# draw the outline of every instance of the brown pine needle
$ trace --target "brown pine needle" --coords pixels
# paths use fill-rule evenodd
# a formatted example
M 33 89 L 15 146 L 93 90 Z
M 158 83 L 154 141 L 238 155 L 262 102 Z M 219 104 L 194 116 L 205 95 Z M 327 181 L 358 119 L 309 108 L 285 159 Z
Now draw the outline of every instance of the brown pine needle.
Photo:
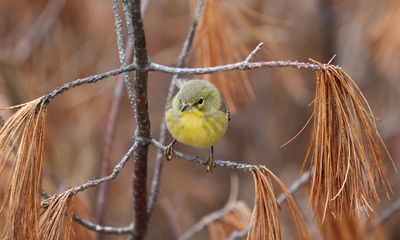
M 301 134 L 305 129 L 311 121 L 313 117 L 312 114 L 310 117 L 304 125 L 297 134 L 287 141 L 280 146 L 280 148 L 284 148 L 285 147 L 289 144 Z
M 278 177 L 265 167 L 260 166 L 260 167 L 252 171 L 255 184 L 256 200 L 251 221 L 249 234 L 247 240 L 266 239 L 281 239 L 281 233 L 279 217 L 279 210 L 274 193 L 272 183 L 270 177 L 272 177 L 287 197 L 288 202 L 297 230 L 299 239 L 310 239 L 310 237 L 300 212 L 294 200 L 283 183 L 282 183 Z
M 320 224 L 320 229 L 323 239 L 327 240 L 346 239 L 360 239 L 367 240 L 371 239 L 382 240 L 386 238 L 380 226 L 375 224 L 373 228 L 369 230 L 368 226 L 373 222 L 375 218 L 374 214 L 371 214 L 371 216 L 365 219 L 362 219 L 357 216 L 350 216 L 346 215 L 340 218 L 336 218 L 331 215 L 327 215 L 326 220 Z
M 244 29 L 254 36 L 256 36 L 255 30 L 244 24 L 246 18 L 238 3 L 226 0 L 221 0 L 217 1 L 206 1 L 203 15 L 199 23 L 199 28 L 194 40 L 193 49 L 195 51 L 196 59 L 195 65 L 200 66 L 216 66 L 226 63 L 238 61 L 248 54 L 247 48 L 240 37 L 239 29 Z M 235 72 L 223 73 L 213 73 L 212 78 L 209 74 L 204 77 L 212 82 L 218 87 L 225 99 L 232 113 L 236 113 L 236 104 L 244 102 L 249 99 L 254 98 L 254 93 L 250 83 L 246 72 L 240 71 Z
M 8 186 L 4 197 L 0 212 L 5 216 L 5 222 L 1 234 L 2 239 L 39 239 L 38 218 L 39 220 L 41 182 L 42 172 L 42 161 L 45 119 L 46 113 L 46 107 L 41 104 L 41 98 L 21 105 L 21 108 L 9 118 L 0 130 L 0 176 L 4 167 L 7 162 L 12 161 L 12 166 L 7 185 Z
M 318 71 L 316 75 L 317 81 L 314 103 L 313 120 L 313 128 L 304 164 L 308 159 L 312 159 L 312 172 L 310 195 L 310 203 L 315 212 L 323 212 L 322 221 L 328 213 L 339 218 L 345 214 L 351 216 L 360 216 L 361 212 L 369 213 L 372 211 L 371 204 L 379 201 L 376 185 L 381 183 L 387 192 L 391 192 L 390 180 L 384 160 L 389 160 L 394 167 L 395 165 L 377 130 L 375 118 L 364 96 L 350 77 L 342 69 L 329 65 L 325 65 L 315 62 L 323 67 L 323 71 Z
M 73 210 L 75 195 L 72 190 L 63 193 L 63 194 L 55 196 L 42 202 L 42 207 L 45 208 L 41 214 L 40 218 L 39 227 L 39 235 L 41 240 L 51 240 L 55 239 L 62 240 L 69 240 L 70 238 L 71 226 Z

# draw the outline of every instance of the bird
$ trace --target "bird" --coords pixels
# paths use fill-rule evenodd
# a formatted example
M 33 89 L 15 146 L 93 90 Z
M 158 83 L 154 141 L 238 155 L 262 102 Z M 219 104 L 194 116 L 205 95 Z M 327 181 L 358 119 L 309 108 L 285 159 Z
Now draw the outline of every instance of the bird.
M 222 138 L 226 132 L 229 124 L 230 114 L 224 99 L 218 89 L 210 82 L 206 80 L 194 79 L 192 80 L 178 81 L 179 90 L 170 102 L 165 113 L 166 127 L 174 139 L 165 149 L 165 156 L 168 161 L 172 160 L 174 151 L 173 145 L 178 141 L 186 145 L 198 148 L 210 148 L 210 154 L 205 164 L 207 172 L 212 172 L 214 165 L 214 144 Z

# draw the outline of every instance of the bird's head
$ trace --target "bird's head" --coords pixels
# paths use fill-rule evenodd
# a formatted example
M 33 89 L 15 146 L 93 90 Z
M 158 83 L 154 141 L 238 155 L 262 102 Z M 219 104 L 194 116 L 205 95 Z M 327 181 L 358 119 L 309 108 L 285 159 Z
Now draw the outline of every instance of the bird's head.
M 182 112 L 194 110 L 202 112 L 210 111 L 214 109 L 218 109 L 220 106 L 220 96 L 218 91 L 216 87 L 211 83 L 207 81 L 203 80 L 191 80 L 184 83 L 182 87 L 178 93 L 177 98 L 175 103 L 177 108 Z

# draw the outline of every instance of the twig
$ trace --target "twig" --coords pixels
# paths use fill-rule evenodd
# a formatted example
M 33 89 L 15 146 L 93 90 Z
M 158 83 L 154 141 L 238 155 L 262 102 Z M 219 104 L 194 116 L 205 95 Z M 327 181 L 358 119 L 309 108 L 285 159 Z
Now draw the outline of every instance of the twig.
M 183 67 L 185 64 L 187 58 L 197 29 L 198 23 L 204 8 L 206 0 L 200 0 L 197 6 L 195 11 L 195 15 L 190 28 L 183 45 L 178 61 L 177 67 Z M 150 219 L 156 202 L 158 194 L 161 181 L 160 181 L 163 164 L 164 156 L 163 151 L 158 151 L 156 158 L 155 166 L 154 171 L 150 192 L 147 211 Z M 170 84 L 166 101 L 164 109 L 166 111 L 169 104 L 176 91 L 175 81 L 180 76 L 174 75 L 172 79 Z M 162 144 L 166 144 L 166 138 L 167 134 L 165 120 L 164 116 L 160 128 L 160 135 L 159 142 Z
M 235 71 L 239 70 L 241 71 L 266 67 L 275 68 L 285 67 L 289 67 L 301 69 L 322 70 L 321 66 L 316 64 L 308 63 L 293 61 L 277 61 L 255 62 L 248 62 L 243 61 L 235 63 L 211 67 L 195 68 L 178 68 L 170 67 L 163 65 L 155 63 L 151 63 L 148 67 L 148 71 L 156 71 L 165 73 L 181 75 L 181 76 L 198 75 L 202 75 L 218 72 Z
M 211 67 L 195 68 L 187 68 L 171 67 L 155 63 L 148 63 L 140 67 L 141 71 L 154 71 L 184 76 L 208 74 L 217 72 L 238 71 L 238 70 L 242 71 L 251 69 L 264 68 L 264 67 L 275 68 L 289 67 L 301 69 L 308 69 L 316 71 L 323 69 L 323 66 L 317 64 L 293 61 L 277 61 L 255 62 L 250 62 L 242 61 L 235 63 Z M 95 83 L 100 80 L 126 72 L 139 70 L 136 64 L 131 64 L 129 65 L 84 78 L 75 80 L 58 87 L 48 94 L 43 96 L 43 102 L 47 103 L 56 96 L 68 90 L 81 85 Z M 337 65 L 333 67 L 340 69 Z
M 400 199 L 398 199 L 388 208 L 381 212 L 383 213 L 379 214 L 379 224 L 383 224 L 384 223 L 397 213 L 400 211 Z
M 85 220 L 73 214 L 73 217 L 72 215 L 73 220 L 77 222 L 84 227 L 90 230 L 101 233 L 114 234 L 121 234 L 119 235 L 126 234 L 132 234 L 133 226 L 135 224 L 131 224 L 128 226 L 124 227 L 120 227 L 104 226 Z
M 261 41 L 256 47 L 247 57 L 244 62 L 248 62 L 246 63 L 250 62 L 251 59 L 255 56 L 257 52 L 261 50 L 261 49 L 264 45 L 263 41 L 262 43 Z
M 232 233 L 229 238 L 229 240 L 236 240 L 240 238 L 246 237 L 249 233 L 249 229 L 246 229 L 242 231 L 236 231 L 232 232 Z
M 110 175 L 97 179 L 89 181 L 79 186 L 74 187 L 64 191 L 64 193 L 69 191 L 73 194 L 76 194 L 87 189 L 115 179 L 123 168 L 129 159 L 136 150 L 139 145 L 139 141 L 135 141 L 135 142 L 130 148 L 120 161 L 114 168 L 112 173 Z M 88 228 L 99 232 L 110 233 L 116 233 L 121 230 L 128 231 L 127 228 L 116 228 L 105 226 L 98 225 L 81 219 L 79 217 L 73 216 L 73 219 L 78 222 L 82 225 Z M 42 191 L 42 195 L 47 199 L 43 201 L 45 201 L 54 197 L 56 195 L 50 196 L 44 191 Z M 129 231 L 132 232 L 132 230 Z
M 296 192 L 304 185 L 307 183 L 310 177 L 310 172 L 305 172 L 295 181 L 292 183 L 288 189 L 289 193 L 292 194 Z M 279 205 L 280 204 L 284 203 L 287 199 L 286 195 L 282 193 L 277 197 L 277 201 Z
M 214 160 L 214 163 L 216 167 L 218 166 L 223 167 L 227 167 L 239 170 L 247 171 L 251 171 L 255 169 L 261 165 L 243 164 L 237 163 L 232 161 L 224 160 Z M 207 161 L 207 159 L 205 159 L 195 156 L 176 151 L 174 151 L 174 155 L 180 158 L 184 159 L 188 161 L 194 162 L 198 164 L 206 165 Z M 151 138 L 151 142 L 154 146 L 163 151 L 166 149 L 166 146 Z
M 110 112 L 108 117 L 105 135 L 104 139 L 105 139 L 101 161 L 100 165 L 100 169 L 99 176 L 105 176 L 109 170 L 111 159 L 111 155 L 113 147 L 115 136 L 116 124 L 120 107 L 121 99 L 122 99 L 123 83 L 122 79 L 119 79 L 115 87 L 111 107 Z M 107 190 L 107 184 L 101 184 L 98 189 L 96 197 L 95 216 L 95 221 L 99 223 L 99 224 L 103 224 L 104 212 L 105 197 Z
M 117 38 L 117 42 L 119 57 L 119 59 L 121 67 L 127 67 L 128 65 L 125 48 L 124 45 L 123 41 L 122 22 L 120 16 L 118 2 L 118 0 L 113 0 L 113 10 L 114 14 L 115 26 Z M 130 103 L 133 112 L 135 112 L 135 95 L 128 72 L 124 72 L 123 75 L 123 79 L 125 84 L 125 88 L 127 89 L 128 96 Z
M 68 191 L 72 191 L 73 194 L 76 194 L 89 188 L 94 187 L 105 182 L 111 181 L 115 179 L 123 168 L 128 160 L 137 149 L 139 145 L 139 144 L 136 140 L 135 142 L 130 148 L 127 152 L 122 158 L 118 164 L 114 167 L 113 172 L 109 175 L 98 179 L 92 180 L 91 180 L 79 186 L 74 187 L 67 190 Z
M 118 75 L 124 72 L 135 70 L 137 68 L 132 64 L 126 67 L 122 67 L 105 72 L 89 76 L 89 77 L 74 80 L 61 86 L 56 88 L 51 92 L 43 96 L 43 100 L 42 101 L 46 104 L 50 102 L 50 100 L 59 95 L 65 92 L 65 91 L 81 85 L 88 84 L 96 83 L 97 81 L 105 79 L 114 76 Z
M 135 57 L 134 62 L 137 67 L 135 78 L 136 82 L 135 87 L 135 95 L 136 99 L 135 106 L 135 116 L 137 124 L 136 138 L 139 140 L 150 138 L 150 123 L 148 109 L 147 86 L 148 71 L 147 67 L 149 63 L 146 46 L 145 36 L 142 17 L 141 16 L 141 0 L 132 0 L 130 7 L 124 0 L 122 3 L 124 7 L 130 10 L 133 30 L 133 42 Z M 134 220 L 133 239 L 143 239 L 144 236 L 147 230 L 148 221 L 147 208 L 147 190 L 146 186 L 147 174 L 147 169 L 148 147 L 149 142 L 142 141 L 135 153 L 135 161 L 134 170 L 133 189 L 134 211 Z M 126 21 L 129 29 L 130 21 Z

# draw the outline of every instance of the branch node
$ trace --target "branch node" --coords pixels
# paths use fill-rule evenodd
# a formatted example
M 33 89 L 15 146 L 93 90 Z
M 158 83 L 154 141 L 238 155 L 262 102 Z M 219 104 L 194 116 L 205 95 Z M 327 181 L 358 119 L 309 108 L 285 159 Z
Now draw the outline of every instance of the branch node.
M 152 143 L 152 139 L 150 138 L 138 136 L 136 136 L 135 139 L 136 142 L 141 145 L 144 146 L 150 145 Z

